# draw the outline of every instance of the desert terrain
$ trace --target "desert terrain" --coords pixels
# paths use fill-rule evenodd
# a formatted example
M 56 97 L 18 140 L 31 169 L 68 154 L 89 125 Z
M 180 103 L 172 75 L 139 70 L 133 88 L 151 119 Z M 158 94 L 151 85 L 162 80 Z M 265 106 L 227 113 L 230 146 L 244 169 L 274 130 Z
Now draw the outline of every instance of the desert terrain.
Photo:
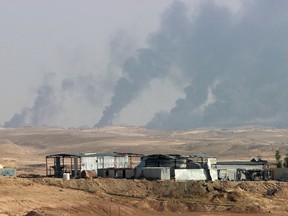
M 217 160 L 238 159 L 243 160 L 258 156 L 275 163 L 274 152 L 279 149 L 283 156 L 287 153 L 288 133 L 287 129 L 257 128 L 253 127 L 226 129 L 203 129 L 180 131 L 152 131 L 141 128 L 120 126 L 95 129 L 79 129 L 47 128 L 43 127 L 35 128 L 29 127 L 18 129 L 0 128 L 0 162 L 4 167 L 17 168 L 17 177 L 0 177 L 0 215 L 122 215 L 193 215 L 203 216 L 220 215 L 288 215 L 288 183 L 272 181 L 240 182 L 221 182 L 189 181 L 185 182 L 114 179 L 75 179 L 68 181 L 45 177 L 45 155 L 57 153 L 117 152 L 152 153 L 163 153 L 206 154 L 217 157 Z M 275 194 L 271 196 L 267 195 L 267 190 L 275 190 Z

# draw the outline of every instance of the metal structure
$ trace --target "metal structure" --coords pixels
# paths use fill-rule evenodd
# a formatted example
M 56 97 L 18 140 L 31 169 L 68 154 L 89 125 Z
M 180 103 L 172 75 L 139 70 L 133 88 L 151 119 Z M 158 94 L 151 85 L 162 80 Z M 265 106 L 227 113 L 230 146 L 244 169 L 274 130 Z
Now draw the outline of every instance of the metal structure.
M 71 178 L 89 177 L 120 178 L 135 178 L 158 179 L 162 180 L 173 179 L 181 181 L 184 180 L 232 180 L 270 180 L 272 175 L 268 165 L 268 161 L 258 158 L 254 158 L 250 161 L 228 161 L 216 162 L 216 158 L 202 154 L 156 154 L 146 155 L 131 153 L 126 153 L 114 152 L 108 153 L 62 154 L 53 154 L 46 157 L 46 175 L 61 178 L 68 173 Z M 274 176 L 282 174 L 275 171 Z
M 183 155 L 185 154 L 151 154 L 153 155 L 148 155 L 141 158 L 141 163 L 137 166 L 140 167 L 167 167 L 179 169 L 184 168 L 182 169 L 190 168 L 194 169 L 201 168 L 207 168 L 208 159 L 214 158 L 216 161 L 216 159 L 217 158 L 202 154 Z
M 167 179 L 167 172 L 162 169 L 154 169 L 157 168 L 169 168 L 169 179 L 182 180 L 215 180 L 219 177 L 217 176 L 216 163 L 216 159 L 217 158 L 202 154 L 185 155 L 177 154 L 151 154 L 153 155 L 148 155 L 142 158 L 141 163 L 137 166 L 136 177 L 137 178 L 143 177 L 149 179 Z
M 95 154 L 97 153 L 74 154 L 54 154 L 46 156 L 46 176 L 53 176 L 58 178 L 62 178 L 64 173 L 69 173 L 71 177 L 76 178 L 80 177 L 82 171 L 95 171 L 97 176 L 97 172 L 99 169 L 118 168 L 133 168 L 133 158 L 137 156 L 140 157 L 140 154 L 126 153 L 121 153 L 115 152 L 113 153 L 103 153 Z M 53 159 L 53 162 L 50 160 Z
M 217 164 L 218 176 L 220 180 L 267 180 L 271 178 L 271 172 L 268 165 L 268 161 L 260 159 L 261 158 L 253 158 L 252 160 L 248 161 L 227 161 L 217 162 Z

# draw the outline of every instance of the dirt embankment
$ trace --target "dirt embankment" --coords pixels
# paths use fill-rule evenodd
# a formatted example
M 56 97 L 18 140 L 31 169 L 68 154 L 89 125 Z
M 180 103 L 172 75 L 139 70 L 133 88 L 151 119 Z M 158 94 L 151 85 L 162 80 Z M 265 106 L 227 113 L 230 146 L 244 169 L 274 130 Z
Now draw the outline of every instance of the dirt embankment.
M 157 181 L 114 179 L 81 179 L 66 181 L 61 179 L 45 178 L 33 178 L 29 179 L 0 177 L 0 215 L 93 215 L 145 215 L 148 213 L 151 215 L 190 215 L 193 211 L 193 215 L 266 215 L 283 215 L 288 214 L 288 203 L 287 199 L 288 187 L 288 183 L 284 182 L 219 182 L 191 181 L 184 182 L 166 181 Z M 267 196 L 267 191 L 273 189 L 273 193 Z

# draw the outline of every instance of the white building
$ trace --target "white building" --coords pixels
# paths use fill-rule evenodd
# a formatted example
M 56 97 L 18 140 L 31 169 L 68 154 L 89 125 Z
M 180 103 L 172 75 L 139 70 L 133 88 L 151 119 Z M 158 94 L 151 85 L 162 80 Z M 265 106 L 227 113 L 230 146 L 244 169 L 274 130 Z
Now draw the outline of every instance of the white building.
M 82 171 L 94 171 L 97 177 L 97 171 L 100 169 L 106 169 L 113 168 L 117 169 L 126 168 L 132 168 L 132 160 L 133 154 L 119 153 L 102 153 L 98 154 L 94 153 L 86 153 L 82 154 L 55 154 L 46 156 L 46 175 L 55 177 L 62 178 L 63 173 L 70 173 L 71 177 L 76 177 L 74 178 L 80 177 Z M 54 161 L 51 163 L 51 159 Z

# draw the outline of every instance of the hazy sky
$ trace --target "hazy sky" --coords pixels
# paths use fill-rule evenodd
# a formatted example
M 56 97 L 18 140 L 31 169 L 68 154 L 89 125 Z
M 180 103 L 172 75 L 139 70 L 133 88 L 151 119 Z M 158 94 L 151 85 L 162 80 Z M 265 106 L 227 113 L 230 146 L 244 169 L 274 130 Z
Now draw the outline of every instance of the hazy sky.
M 1 103 L 0 122 L 8 121 L 16 113 L 20 113 L 24 107 L 33 107 L 33 102 L 37 96 L 37 89 L 47 81 L 55 88 L 60 88 L 61 82 L 65 79 L 84 79 L 81 85 L 85 85 L 85 78 L 92 82 L 91 78 L 95 79 L 96 88 L 99 88 L 99 93 L 96 97 L 93 106 L 85 98 L 78 88 L 63 99 L 63 93 L 56 89 L 55 93 L 58 100 L 64 100 L 62 106 L 57 106 L 61 115 L 49 117 L 52 124 L 67 126 L 94 125 L 101 116 L 103 107 L 109 104 L 111 93 L 111 86 L 107 86 L 103 83 L 107 79 L 111 79 L 112 86 L 120 71 L 117 67 L 108 69 L 108 64 L 120 55 L 124 58 L 132 54 L 137 47 L 145 46 L 147 34 L 156 30 L 159 24 L 161 14 L 171 2 L 166 0 L 153 1 L 117 0 L 106 1 L 98 0 L 85 0 L 81 1 L 75 0 L 49 0 L 45 1 L 31 0 L 16 0 L 8 1 L 2 0 L 0 4 L 0 68 L 1 78 L 0 91 Z M 115 54 L 111 47 L 112 40 L 119 40 L 115 46 L 119 46 Z M 50 123 L 43 119 L 43 123 Z M 50 77 L 49 82 L 46 76 Z
M 0 92 L 1 102 L 0 123 L 8 127 L 20 127 L 26 125 L 42 125 L 72 127 L 87 126 L 104 126 L 112 124 L 141 125 L 159 129 L 182 129 L 196 127 L 225 127 L 252 124 L 262 124 L 280 127 L 287 127 L 288 95 L 286 84 L 288 80 L 287 65 L 288 55 L 288 13 L 288 2 L 284 0 L 273 1 L 269 0 L 187 0 L 183 1 L 163 0 L 154 1 L 150 0 L 140 1 L 133 0 L 49 1 L 0 1 L 0 67 L 1 79 Z

